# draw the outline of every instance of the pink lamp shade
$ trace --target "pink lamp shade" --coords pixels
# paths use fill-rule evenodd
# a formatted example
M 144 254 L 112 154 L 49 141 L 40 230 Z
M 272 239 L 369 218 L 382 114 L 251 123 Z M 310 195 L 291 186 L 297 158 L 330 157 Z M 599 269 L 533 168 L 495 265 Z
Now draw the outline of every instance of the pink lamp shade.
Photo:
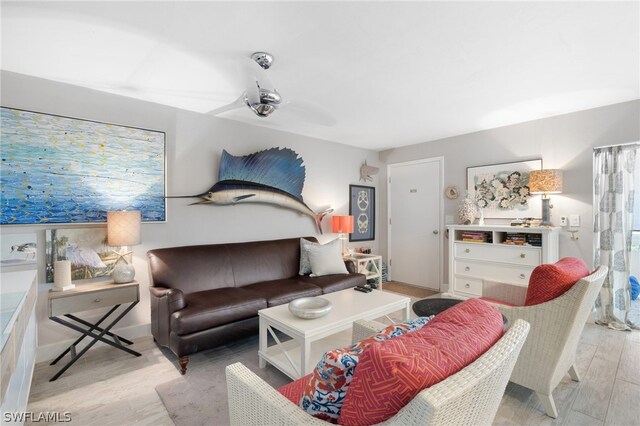
M 332 216 L 332 233 L 347 233 L 349 234 L 354 232 L 354 216 Z
M 111 246 L 127 246 L 136 245 L 141 243 L 141 215 L 140 211 L 111 211 L 107 213 L 107 230 L 108 244 Z

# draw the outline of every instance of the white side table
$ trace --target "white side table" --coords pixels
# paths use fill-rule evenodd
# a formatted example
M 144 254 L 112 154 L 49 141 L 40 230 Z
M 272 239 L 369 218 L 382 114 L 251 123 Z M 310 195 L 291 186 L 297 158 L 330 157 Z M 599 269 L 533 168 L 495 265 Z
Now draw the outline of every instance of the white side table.
M 132 345 L 133 342 L 110 331 L 139 301 L 139 285 L 137 281 L 123 284 L 115 284 L 111 282 L 101 282 L 90 284 L 77 285 L 74 289 L 61 292 L 49 292 L 48 301 L 49 319 L 78 332 L 82 335 L 49 365 L 54 365 L 69 353 L 72 359 L 57 373 L 49 380 L 53 382 L 91 348 L 98 341 L 105 343 L 136 356 L 142 355 L 122 344 Z M 91 323 L 72 314 L 98 308 L 111 308 L 97 322 Z M 79 351 L 76 351 L 76 347 L 85 337 L 89 337 L 90 342 Z M 122 304 L 126 307 L 118 315 L 114 314 Z M 107 327 L 100 325 L 110 317 Z
M 343 259 L 353 261 L 356 265 L 356 272 L 360 273 L 365 275 L 367 280 L 374 280 L 378 290 L 382 290 L 382 257 L 378 255 L 357 253 L 344 257 Z

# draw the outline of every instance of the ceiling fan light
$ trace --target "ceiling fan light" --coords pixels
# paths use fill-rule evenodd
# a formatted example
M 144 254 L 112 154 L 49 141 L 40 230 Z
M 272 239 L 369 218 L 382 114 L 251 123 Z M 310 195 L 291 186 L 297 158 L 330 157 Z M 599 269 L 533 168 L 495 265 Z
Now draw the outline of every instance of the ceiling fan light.
M 250 105 L 250 107 L 255 114 L 261 117 L 266 117 L 270 115 L 276 109 L 273 105 L 261 103 L 257 103 Z
M 281 98 L 279 94 L 275 89 L 271 90 L 260 88 L 259 91 L 260 103 L 273 105 L 277 105 L 281 103 Z

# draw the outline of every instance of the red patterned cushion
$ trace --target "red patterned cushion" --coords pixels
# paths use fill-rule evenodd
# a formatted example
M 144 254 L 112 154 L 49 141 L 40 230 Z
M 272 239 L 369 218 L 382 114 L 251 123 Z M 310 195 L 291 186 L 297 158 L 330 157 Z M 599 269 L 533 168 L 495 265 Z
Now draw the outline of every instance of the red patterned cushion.
M 336 423 L 341 413 L 342 405 L 362 353 L 372 343 L 398 337 L 422 328 L 433 317 L 420 317 L 410 321 L 388 326 L 379 333 L 345 348 L 332 350 L 325 353 L 314 369 L 300 395 L 298 405 L 308 413 L 318 418 Z
M 580 258 L 568 257 L 560 260 L 554 264 L 543 264 L 536 267 L 533 271 L 530 278 L 525 302 L 525 306 L 535 305 L 549 301 L 563 294 L 567 291 L 580 279 L 589 275 L 589 271 L 586 265 Z
M 420 330 L 394 339 L 371 344 L 363 353 L 344 401 L 339 421 L 340 425 L 371 425 L 387 420 L 408 403 L 422 390 L 457 372 L 475 360 L 494 344 L 503 334 L 502 316 L 497 309 L 486 302 L 476 299 L 470 299 L 440 313 L 427 325 Z
M 300 397 L 312 375 L 311 373 L 288 384 L 278 388 L 278 393 L 279 392 L 292 402 L 297 405 L 300 399 Z

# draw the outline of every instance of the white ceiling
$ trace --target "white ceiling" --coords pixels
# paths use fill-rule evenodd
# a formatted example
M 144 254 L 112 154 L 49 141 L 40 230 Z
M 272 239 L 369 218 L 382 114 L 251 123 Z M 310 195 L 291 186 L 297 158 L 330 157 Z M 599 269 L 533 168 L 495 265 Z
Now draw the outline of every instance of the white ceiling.
M 276 56 L 273 67 L 265 72 L 284 99 L 291 102 L 267 118 L 258 118 L 247 107 L 223 113 L 220 117 L 376 150 L 406 145 L 640 98 L 640 2 L 292 2 L 9 2 L 1 1 L 2 46 L 1 69 L 133 97 L 205 113 L 233 102 L 244 90 L 245 59 L 254 51 L 265 50 Z

